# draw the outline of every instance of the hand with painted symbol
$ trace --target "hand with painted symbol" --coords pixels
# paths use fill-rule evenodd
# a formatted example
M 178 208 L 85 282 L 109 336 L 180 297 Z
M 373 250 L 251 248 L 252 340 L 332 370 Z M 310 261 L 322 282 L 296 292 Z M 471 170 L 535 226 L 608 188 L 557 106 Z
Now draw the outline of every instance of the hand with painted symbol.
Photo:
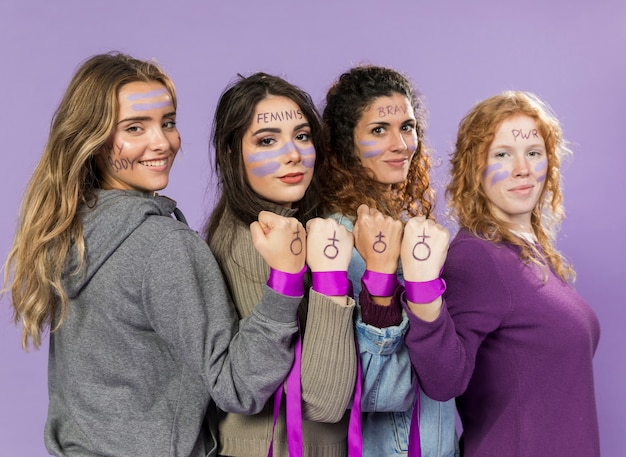
M 403 227 L 402 222 L 389 216 L 385 216 L 379 211 L 362 204 L 357 210 L 357 220 L 354 227 L 355 246 L 365 261 L 367 270 L 380 273 L 396 273 L 399 261 Z
M 406 281 L 417 282 L 429 281 L 439 277 L 447 255 L 450 235 L 447 229 L 431 219 L 427 219 L 423 216 L 417 216 L 410 219 L 405 226 L 401 250 L 401 257 L 404 277 Z
M 299 273 L 304 266 L 306 258 L 306 233 L 302 225 L 297 219 L 284 217 L 268 211 L 260 211 L 257 221 L 253 222 L 250 226 L 253 244 L 257 250 L 272 269 L 287 273 Z
M 346 271 L 351 260 L 353 244 L 353 236 L 346 228 L 338 223 L 333 219 L 314 218 L 307 222 L 307 264 L 312 272 L 337 271 Z

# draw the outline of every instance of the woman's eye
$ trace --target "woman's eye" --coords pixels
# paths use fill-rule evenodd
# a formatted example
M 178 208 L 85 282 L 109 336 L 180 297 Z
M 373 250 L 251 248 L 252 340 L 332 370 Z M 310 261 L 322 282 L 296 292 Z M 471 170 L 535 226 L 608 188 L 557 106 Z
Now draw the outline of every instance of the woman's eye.
M 411 124 L 406 124 L 402 126 L 402 130 L 406 132 L 411 132 L 416 128 Z
M 269 146 L 273 144 L 274 144 L 275 140 L 273 138 L 269 138 L 269 137 L 267 138 L 263 138 L 258 141 L 258 145 L 263 146 Z
M 300 133 L 294 138 L 299 141 L 308 141 L 310 138 L 310 134 L 308 133 Z
M 529 156 L 533 157 L 537 157 L 541 156 L 541 152 L 540 151 L 532 150 L 534 151 L 529 151 Z
M 141 131 L 142 131 L 141 127 L 137 126 L 130 126 L 125 129 L 126 132 L 131 133 L 137 133 Z
M 175 127 L 176 125 L 176 121 L 165 121 L 163 125 L 164 128 L 170 128 L 170 129 Z
M 384 133 L 385 131 L 384 127 L 380 126 L 379 126 L 372 128 L 372 133 L 376 135 L 380 135 Z
M 506 156 L 506 152 L 496 152 L 494 155 L 494 157 L 498 158 L 502 158 Z

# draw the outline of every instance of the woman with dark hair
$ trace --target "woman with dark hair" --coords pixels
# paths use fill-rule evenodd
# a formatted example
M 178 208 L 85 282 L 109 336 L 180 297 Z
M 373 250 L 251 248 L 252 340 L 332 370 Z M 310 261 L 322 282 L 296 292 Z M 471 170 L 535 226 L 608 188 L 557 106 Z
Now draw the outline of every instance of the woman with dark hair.
M 51 455 L 179 456 L 202 457 L 216 455 L 216 424 L 205 417 L 213 402 L 223 409 L 250 415 L 259 411 L 286 376 L 294 359 L 293 336 L 296 332 L 298 299 L 266 288 L 248 319 L 238 320 L 218 266 L 205 242 L 183 222 L 173 200 L 156 193 L 166 187 L 181 142 L 176 123 L 177 101 L 173 83 L 154 62 L 138 60 L 122 53 L 95 55 L 84 62 L 73 77 L 52 120 L 48 142 L 25 192 L 14 242 L 5 265 L 5 283 L 11 295 L 15 321 L 23 325 L 23 345 L 40 346 L 43 333 L 50 328 L 48 373 L 49 405 L 44 435 L 46 447 Z M 292 255 L 289 240 L 294 230 L 303 230 L 300 223 L 274 224 L 257 240 L 267 263 L 285 274 L 298 272 L 304 265 L 304 254 Z
M 324 160 L 319 117 L 309 95 L 281 78 L 258 72 L 249 77 L 241 77 L 221 95 L 215 114 L 212 136 L 221 193 L 216 207 L 205 227 L 206 239 L 223 271 L 240 317 L 247 317 L 263 292 L 264 285 L 273 274 L 266 262 L 252 247 L 253 238 L 248 227 L 252 222 L 264 229 L 262 216 L 268 213 L 286 220 L 297 218 L 307 229 L 292 234 L 292 248 L 297 251 L 305 250 L 307 263 L 312 273 L 311 285 L 296 294 L 301 297 L 300 324 L 303 332 L 301 365 L 302 427 L 302 445 L 305 457 L 347 456 L 347 438 L 350 402 L 355 384 L 356 358 L 352 320 L 354 302 L 349 296 L 349 285 L 346 273 L 353 247 L 352 235 L 335 221 L 316 218 L 319 213 L 318 169 Z M 289 456 L 286 428 L 295 424 L 287 422 L 284 408 L 279 412 L 275 430 L 272 404 L 268 403 L 262 412 L 254 416 L 221 413 L 219 425 L 220 435 L 219 454 L 226 456 L 266 456 L 273 441 L 273 456 Z M 270 361 L 274 354 L 269 353 L 264 356 Z
M 412 253 L 420 239 L 436 251 L 449 240 L 446 230 L 416 218 L 406 225 L 401 259 L 407 281 L 427 281 L 445 295 L 429 302 L 420 300 L 407 288 L 410 328 L 406 341 L 422 386 L 427 393 L 440 400 L 457 397 L 457 405 L 463 428 L 460 447 L 466 457 L 515 456 L 600 456 L 592 361 L 599 340 L 599 322 L 593 311 L 571 285 L 575 272 L 554 246 L 556 231 L 563 215 L 560 169 L 562 158 L 569 154 L 559 122 L 545 103 L 532 94 L 525 92 L 505 92 L 477 103 L 460 123 L 447 193 L 449 205 L 461 228 L 450 245 L 442 279 L 434 269 L 422 278 L 409 277 L 409 272 L 422 270 L 421 262 Z
M 355 246 L 348 273 L 358 301 L 356 323 L 356 333 L 363 369 L 363 448 L 365 457 L 412 455 L 421 447 L 422 456 L 453 456 L 457 451 L 454 406 L 452 401 L 442 403 L 429 399 L 418 387 L 404 342 L 409 320 L 403 313 L 400 301 L 403 279 L 399 261 L 403 224 L 409 218 L 420 215 L 428 218 L 432 214 L 433 194 L 429 181 L 430 159 L 425 143 L 425 110 L 423 102 L 406 77 L 392 69 L 375 66 L 357 66 L 341 75 L 327 93 L 323 119 L 329 147 L 325 165 L 321 171 L 323 212 L 354 232 Z M 419 441 L 416 432 L 418 428 L 411 417 L 419 411 Z

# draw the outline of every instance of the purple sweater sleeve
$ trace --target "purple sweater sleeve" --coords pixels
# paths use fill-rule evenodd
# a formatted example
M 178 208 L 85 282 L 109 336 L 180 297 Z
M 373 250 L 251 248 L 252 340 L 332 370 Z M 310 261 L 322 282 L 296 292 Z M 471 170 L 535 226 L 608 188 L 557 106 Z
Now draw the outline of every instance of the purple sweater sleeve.
M 410 356 L 417 373 L 421 386 L 426 394 L 435 400 L 444 401 L 462 394 L 466 389 L 474 369 L 476 353 L 485 336 L 498 327 L 511 306 L 510 296 L 499 270 L 490 253 L 480 241 L 474 238 L 457 236 L 451 245 L 448 254 L 443 275 L 447 283 L 447 287 L 440 316 L 434 322 L 427 322 L 420 319 L 407 308 L 410 326 L 406 341 Z

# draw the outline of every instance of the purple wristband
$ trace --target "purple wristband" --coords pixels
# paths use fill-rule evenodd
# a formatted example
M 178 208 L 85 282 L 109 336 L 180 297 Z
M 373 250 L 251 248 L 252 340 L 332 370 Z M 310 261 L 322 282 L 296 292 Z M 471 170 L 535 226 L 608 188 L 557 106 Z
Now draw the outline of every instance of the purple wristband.
M 299 297 L 304 295 L 304 275 L 307 270 L 306 264 L 301 271 L 297 273 L 288 273 L 270 268 L 270 274 L 267 283 L 268 286 L 275 291 L 286 296 Z
M 396 273 L 382 273 L 366 270 L 362 277 L 362 281 L 369 294 L 373 296 L 388 297 L 393 295 L 398 283 L 398 281 Z
M 443 294 L 446 289 L 446 281 L 442 278 L 437 278 L 430 281 L 420 282 L 405 281 L 406 298 L 411 302 L 418 304 L 425 304 L 430 303 Z
M 326 271 L 324 272 L 312 272 L 312 289 L 321 294 L 329 296 L 337 296 L 348 295 L 350 284 L 346 271 Z

